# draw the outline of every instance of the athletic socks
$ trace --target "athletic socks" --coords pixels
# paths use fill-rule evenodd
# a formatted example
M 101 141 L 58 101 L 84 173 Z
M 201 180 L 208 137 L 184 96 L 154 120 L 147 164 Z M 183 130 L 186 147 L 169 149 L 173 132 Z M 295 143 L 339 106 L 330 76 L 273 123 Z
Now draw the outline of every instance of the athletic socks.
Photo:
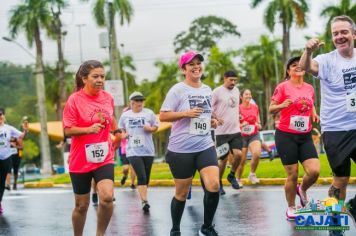
M 204 199 L 204 223 L 203 227 L 206 228 L 211 226 L 219 201 L 219 192 L 210 192 L 206 190 L 205 192 Z
M 171 231 L 180 231 L 180 224 L 186 201 L 180 201 L 173 197 L 171 204 L 171 213 L 172 223 L 173 225 Z

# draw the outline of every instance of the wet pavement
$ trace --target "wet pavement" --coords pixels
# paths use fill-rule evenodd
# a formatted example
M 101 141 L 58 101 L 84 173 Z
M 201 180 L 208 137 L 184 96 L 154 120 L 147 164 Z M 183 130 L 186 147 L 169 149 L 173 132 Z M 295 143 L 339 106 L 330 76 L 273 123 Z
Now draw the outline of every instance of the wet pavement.
M 283 186 L 264 187 L 259 186 L 257 187 L 245 187 L 241 190 L 234 190 L 229 187 L 225 187 L 227 194 L 221 198 L 214 222 L 219 235 L 227 236 L 244 235 L 258 236 L 271 235 L 287 236 L 308 235 L 328 235 L 328 231 L 298 231 L 294 229 L 296 223 L 285 221 L 285 215 L 286 203 L 284 197 Z M 0 235 L 38 236 L 47 235 L 72 235 L 71 214 L 74 203 L 72 189 L 60 189 L 22 189 L 15 191 L 6 191 L 3 201 L 4 215 L 0 217 Z M 170 204 L 174 191 L 172 187 L 162 188 L 149 188 L 149 201 L 152 209 L 148 215 L 143 214 L 137 191 L 129 188 L 115 188 L 116 203 L 113 216 L 106 235 L 141 236 L 151 235 L 156 236 L 168 236 L 171 224 L 170 213 Z M 183 236 L 196 236 L 203 220 L 203 191 L 198 187 L 193 187 L 192 200 L 188 200 L 182 220 L 181 229 Z M 85 227 L 84 235 L 95 235 L 96 225 L 96 208 L 90 206 Z M 308 193 L 315 199 L 324 199 L 327 195 L 327 186 L 315 187 Z M 350 221 L 350 230 L 346 231 L 345 235 L 356 235 L 356 229 Z M 348 197 L 356 195 L 356 185 L 348 188 Z

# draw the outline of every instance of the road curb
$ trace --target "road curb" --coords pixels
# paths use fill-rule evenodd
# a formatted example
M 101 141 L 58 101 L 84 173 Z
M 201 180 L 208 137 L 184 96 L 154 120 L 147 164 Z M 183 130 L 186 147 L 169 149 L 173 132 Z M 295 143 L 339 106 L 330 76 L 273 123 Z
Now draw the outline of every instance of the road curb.
M 25 188 L 50 188 L 55 187 L 60 188 L 67 187 L 71 187 L 71 183 L 65 184 L 53 184 L 55 182 L 47 181 L 45 182 L 26 182 L 24 185 Z M 260 182 L 258 185 L 264 186 L 275 185 L 284 185 L 286 178 L 260 178 Z M 162 180 L 150 180 L 150 187 L 163 187 L 174 186 L 174 181 L 171 179 L 166 179 Z M 324 177 L 318 179 L 316 185 L 330 185 L 332 182 L 332 177 Z M 115 181 L 114 187 L 128 187 L 132 184 L 128 180 L 124 186 L 120 185 L 120 181 Z M 246 178 L 241 180 L 242 184 L 247 186 L 252 185 L 250 181 Z M 200 186 L 201 184 L 199 179 L 193 179 L 192 186 Z M 356 184 L 356 177 L 351 177 L 348 184 Z M 231 184 L 225 179 L 223 179 L 222 182 L 224 186 L 228 186 Z M 298 182 L 302 182 L 302 178 L 298 178 Z

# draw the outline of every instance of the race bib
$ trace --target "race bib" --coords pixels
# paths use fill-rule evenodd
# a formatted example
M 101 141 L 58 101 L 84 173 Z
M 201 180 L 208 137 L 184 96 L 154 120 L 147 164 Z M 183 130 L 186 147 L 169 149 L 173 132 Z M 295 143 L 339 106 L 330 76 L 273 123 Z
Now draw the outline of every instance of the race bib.
M 6 146 L 6 142 L 4 141 L 0 141 L 0 148 L 5 148 Z
M 102 143 L 86 144 L 85 146 L 86 158 L 88 162 L 95 163 L 99 163 L 103 162 L 108 154 L 109 150 L 109 147 L 108 142 L 100 142 Z
M 130 147 L 135 148 L 139 148 L 144 146 L 145 144 L 145 139 L 143 135 L 137 135 L 135 136 L 130 136 L 129 140 L 130 142 Z
M 346 95 L 346 99 L 347 111 L 350 112 L 356 112 L 356 92 L 353 92 L 353 93 Z
M 289 129 L 305 132 L 306 131 L 309 129 L 309 121 L 310 117 L 308 116 L 291 116 L 290 120 L 290 124 Z
M 241 133 L 246 135 L 250 135 L 254 133 L 255 131 L 255 126 L 253 125 L 247 125 L 243 127 L 242 128 Z
M 225 155 L 229 152 L 229 144 L 227 143 L 225 143 L 223 144 L 218 147 L 216 147 L 217 157 L 221 157 Z
M 209 118 L 203 117 L 201 118 L 192 118 L 190 122 L 190 128 L 189 133 L 193 135 L 205 135 L 210 132 L 211 126 L 211 119 Z

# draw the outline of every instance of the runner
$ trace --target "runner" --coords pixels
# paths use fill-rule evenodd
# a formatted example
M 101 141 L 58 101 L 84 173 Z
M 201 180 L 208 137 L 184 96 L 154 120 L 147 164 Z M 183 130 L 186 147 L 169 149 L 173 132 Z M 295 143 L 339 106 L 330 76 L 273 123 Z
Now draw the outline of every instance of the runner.
M 103 90 L 105 75 L 104 66 L 98 61 L 90 60 L 84 62 L 80 67 L 76 75 L 76 91 L 68 99 L 63 112 L 63 119 L 64 135 L 72 137 L 70 153 L 69 170 L 73 188 L 75 195 L 75 206 L 72 216 L 74 235 L 83 235 L 83 231 L 90 199 L 91 181 L 93 177 L 97 185 L 99 200 L 99 205 L 97 213 L 97 230 L 96 235 L 104 235 L 111 218 L 113 210 L 114 165 L 114 152 L 113 143 L 110 137 L 110 132 L 117 129 L 117 124 L 114 117 L 114 102 L 112 96 L 107 92 Z
M 131 109 L 123 113 L 119 121 L 119 127 L 122 128 L 121 138 L 129 140 L 126 147 L 126 155 L 136 174 L 138 184 L 137 188 L 141 198 L 142 204 L 142 208 L 145 213 L 149 212 L 150 204 L 149 206 L 147 195 L 147 190 L 149 182 L 152 165 L 155 153 L 154 145 L 152 135 L 158 128 L 158 122 L 156 117 L 152 110 L 143 107 L 145 98 L 140 92 L 134 92 L 129 96 Z
M 12 164 L 10 170 L 10 180 L 11 178 L 11 168 L 13 171 L 13 176 L 14 180 L 13 185 L 13 190 L 17 190 L 17 186 L 18 174 L 21 161 L 23 152 L 23 140 L 18 138 L 12 138 L 11 143 L 11 149 L 13 150 L 13 154 L 11 156 L 12 161 L 11 159 Z M 9 184 L 10 186 L 10 182 L 9 180 Z
M 206 85 L 202 84 L 201 79 L 203 72 L 202 62 L 204 59 L 202 55 L 193 51 L 189 51 L 180 56 L 179 65 L 181 72 L 185 75 L 185 80 L 174 85 L 169 91 L 162 105 L 160 115 L 160 121 L 173 122 L 166 157 L 166 161 L 169 165 L 171 171 L 174 178 L 175 186 L 175 195 L 172 200 L 171 205 L 171 214 L 173 226 L 169 235 L 173 236 L 181 235 L 180 230 L 180 222 L 184 209 L 188 193 L 195 171 L 198 170 L 205 186 L 204 205 L 204 223 L 199 231 L 199 235 L 218 235 L 212 223 L 219 201 L 219 170 L 217 161 L 217 157 L 210 131 L 211 126 L 215 127 L 219 121 L 212 119 L 212 108 L 211 104 L 212 92 L 210 88 Z
M 28 123 L 24 121 L 22 125 L 23 133 L 12 126 L 5 124 L 6 119 L 5 116 L 5 109 L 0 107 L 0 215 L 3 214 L 2 201 L 3 196 L 5 188 L 6 177 L 11 167 L 11 160 L 10 156 L 13 154 L 10 146 L 10 142 L 11 138 L 22 139 L 24 138 L 27 132 L 28 128 Z
M 256 176 L 255 172 L 259 163 L 259 159 L 261 154 L 261 142 L 260 138 L 259 131 L 262 128 L 259 114 L 259 110 L 258 106 L 250 102 L 252 95 L 250 89 L 245 89 L 242 93 L 242 102 L 239 107 L 240 109 L 240 120 L 241 132 L 243 140 L 242 159 L 238 168 L 237 173 L 238 179 L 241 179 L 247 157 L 248 150 L 250 150 L 252 155 L 251 160 L 251 166 L 250 173 L 248 178 L 252 184 L 257 184 L 261 181 Z
M 240 131 L 240 126 L 238 118 L 239 116 L 239 107 L 240 91 L 235 85 L 237 80 L 237 76 L 235 72 L 230 70 L 225 72 L 222 85 L 214 89 L 212 100 L 214 115 L 219 118 L 221 125 L 217 127 L 215 131 L 218 154 L 221 152 L 219 156 L 220 190 L 221 195 L 225 194 L 221 180 L 225 170 L 229 152 L 232 152 L 232 165 L 231 170 L 227 178 L 234 189 L 239 189 L 242 183 L 238 183 L 235 176 L 235 172 L 239 164 L 242 157 L 242 139 Z M 224 149 L 229 151 L 227 152 L 222 152 L 218 149 L 224 148 L 224 146 L 229 147 Z
M 123 176 L 121 180 L 120 181 L 121 185 L 125 185 L 129 172 L 130 174 L 131 183 L 130 187 L 131 189 L 135 189 L 136 188 L 135 183 L 136 175 L 134 170 L 130 164 L 129 161 L 126 156 L 126 153 L 127 139 L 121 139 L 121 141 L 119 149 L 119 154 L 122 165 L 123 172 Z
M 333 181 L 329 191 L 329 196 L 343 201 L 346 197 L 346 190 L 350 176 L 351 162 L 351 158 L 356 163 L 356 79 L 356 51 L 354 43 L 356 39 L 356 29 L 354 21 L 349 16 L 337 16 L 332 19 L 331 24 L 331 30 L 332 40 L 336 49 L 328 53 L 320 55 L 312 60 L 313 53 L 320 48 L 323 43 L 318 39 L 314 38 L 308 41 L 300 63 L 301 67 L 311 74 L 316 78 L 320 79 L 321 91 L 321 124 L 322 138 L 330 166 L 333 172 Z M 350 216 L 356 219 L 356 196 L 349 201 L 350 208 Z
M 278 84 L 271 99 L 272 100 L 269 108 L 269 112 L 274 113 L 280 112 L 280 124 L 276 130 L 275 139 L 277 149 L 281 160 L 287 174 L 287 178 L 285 184 L 285 192 L 288 205 L 286 216 L 288 220 L 294 220 L 296 216 L 295 213 L 295 198 L 297 193 L 300 198 L 300 202 L 303 207 L 308 203 L 309 199 L 306 192 L 317 180 L 320 172 L 320 164 L 316 150 L 311 137 L 312 121 L 318 122 L 319 118 L 314 107 L 314 90 L 312 86 L 304 82 L 305 71 L 300 68 L 299 63 L 300 57 L 291 57 L 286 64 L 286 80 Z M 303 177 L 302 183 L 298 186 L 298 161 L 302 164 L 305 173 Z

